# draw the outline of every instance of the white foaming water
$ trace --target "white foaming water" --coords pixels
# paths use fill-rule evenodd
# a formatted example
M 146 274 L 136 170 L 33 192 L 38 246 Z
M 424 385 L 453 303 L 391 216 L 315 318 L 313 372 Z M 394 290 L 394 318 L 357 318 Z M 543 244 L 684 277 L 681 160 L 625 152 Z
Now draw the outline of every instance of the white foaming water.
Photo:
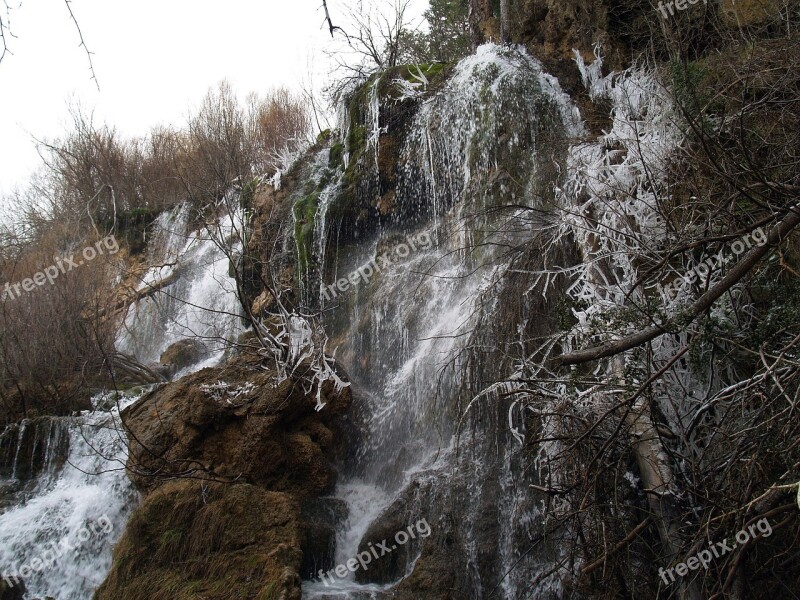
M 521 49 L 502 48 L 489 44 L 461 62 L 439 92 L 423 104 L 411 124 L 403 152 L 397 190 L 398 205 L 418 211 L 410 216 L 436 242 L 432 248 L 416 252 L 352 291 L 346 301 L 340 301 L 333 318 L 344 330 L 341 356 L 351 377 L 363 392 L 358 424 L 361 438 L 355 471 L 341 479 L 335 496 L 345 501 L 351 513 L 337 535 L 337 564 L 355 556 L 365 534 L 387 508 L 407 511 L 410 518 L 427 517 L 433 529 L 448 520 L 445 504 L 457 507 L 455 515 L 475 595 L 479 596 L 498 583 L 504 597 L 513 598 L 526 588 L 501 575 L 519 564 L 522 572 L 534 577 L 540 570 L 521 554 L 513 522 L 530 522 L 537 517 L 525 490 L 514 483 L 510 473 L 522 471 L 512 458 L 515 452 L 490 429 L 477 427 L 469 440 L 453 438 L 459 415 L 454 409 L 471 379 L 468 344 L 480 314 L 504 309 L 487 301 L 507 263 L 501 248 L 518 245 L 537 233 L 530 220 L 520 226 L 512 209 L 502 217 L 470 214 L 505 204 L 540 206 L 540 196 L 554 188 L 552 139 L 565 138 L 582 131 L 577 112 L 554 79 Z M 393 586 L 359 585 L 350 578 L 330 586 L 307 581 L 303 597 L 363 599 L 388 597 Z M 490 543 L 481 527 L 488 520 L 498 523 L 498 561 L 494 573 L 478 573 L 479 549 Z M 503 184 L 502 167 L 512 169 L 510 180 L 526 178 L 515 186 Z M 451 496 L 452 474 L 458 482 L 459 497 Z
M 118 415 L 122 405 L 109 412 L 96 411 L 76 417 L 55 417 L 23 422 L 0 435 L 0 448 L 13 452 L 0 466 L 0 500 L 6 507 L 0 516 L 0 577 L 20 576 L 26 589 L 25 598 L 55 597 L 59 600 L 88 600 L 111 567 L 111 549 L 123 531 L 138 495 L 124 472 L 128 443 Z M 179 372 L 177 376 L 218 363 L 229 344 L 242 330 L 235 280 L 229 275 L 229 263 L 240 253 L 243 225 L 240 214 L 224 214 L 213 229 L 189 232 L 190 206 L 182 205 L 159 216 L 149 248 L 149 262 L 154 266 L 144 275 L 139 290 L 163 285 L 159 292 L 131 306 L 117 340 L 117 348 L 144 363 L 157 362 L 162 352 L 175 342 L 189 338 L 202 340 L 210 351 L 205 359 Z M 94 398 L 94 405 L 109 403 L 106 392 Z M 135 401 L 138 397 L 119 400 L 126 405 Z
M 219 363 L 229 345 L 243 330 L 235 280 L 230 274 L 230 261 L 240 253 L 242 224 L 240 214 L 223 215 L 214 230 L 189 231 L 190 209 L 188 205 L 182 205 L 159 216 L 155 224 L 156 233 L 150 245 L 150 263 L 154 265 L 145 275 L 139 289 L 164 285 L 158 292 L 131 305 L 117 340 L 117 350 L 134 357 L 143 364 L 157 363 L 162 353 L 173 344 L 184 339 L 193 339 L 203 342 L 210 352 L 205 360 L 178 373 L 177 377 Z
M 0 514 L 0 575 L 8 578 L 16 574 L 23 579 L 27 598 L 55 597 L 59 600 L 88 600 L 97 586 L 103 581 L 110 567 L 112 547 L 123 531 L 128 517 L 138 497 L 124 471 L 127 454 L 126 438 L 121 428 L 118 409 L 108 412 L 87 412 L 78 417 L 54 417 L 34 423 L 24 423 L 22 427 L 44 427 L 43 432 L 57 430 L 68 442 L 68 449 L 57 436 L 47 435 L 33 443 L 45 444 L 41 450 L 45 458 L 41 472 L 26 482 L 0 478 L 2 485 L 24 488 L 13 497 L 14 504 Z M 126 406 L 139 396 L 125 400 Z M 20 471 L 15 463 L 14 472 Z M 64 453 L 58 461 L 58 453 Z

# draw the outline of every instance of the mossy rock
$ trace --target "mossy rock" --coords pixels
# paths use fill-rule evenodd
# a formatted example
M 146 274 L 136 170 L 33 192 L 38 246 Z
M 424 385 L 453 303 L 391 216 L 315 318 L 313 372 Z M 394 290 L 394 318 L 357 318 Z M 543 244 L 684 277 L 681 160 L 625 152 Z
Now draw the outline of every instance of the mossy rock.
M 240 206 L 246 211 L 253 211 L 253 203 L 256 192 L 261 183 L 261 179 L 258 176 L 244 185 L 240 193 Z
M 315 218 L 318 207 L 319 193 L 315 191 L 303 197 L 295 202 L 293 208 L 293 213 L 295 221 L 295 237 L 298 253 L 298 263 L 301 277 L 309 271 L 315 263 L 315 259 L 313 249 L 315 226 Z
M 96 592 L 95 600 L 193 600 L 200 597 L 212 600 L 231 600 L 243 598 L 271 598 L 276 591 L 281 598 L 300 600 L 301 529 L 297 504 L 289 496 L 246 484 L 225 485 L 187 480 L 179 480 L 166 485 L 147 497 L 131 518 L 124 534 L 114 550 L 114 563 L 109 576 Z
M 319 133 L 316 139 L 316 145 L 321 146 L 325 145 L 329 143 L 332 137 L 332 131 L 329 129 L 325 129 Z
M 197 339 L 186 339 L 175 343 L 168 347 L 160 357 L 160 363 L 164 365 L 173 365 L 178 370 L 182 369 L 196 363 L 205 358 L 209 355 L 209 351 L 206 345 L 201 341 Z
M 383 101 L 392 100 L 397 101 L 400 96 L 398 87 L 393 83 L 400 78 L 413 84 L 422 82 L 423 78 L 428 81 L 422 95 L 426 95 L 436 90 L 451 71 L 452 65 L 445 63 L 430 63 L 428 64 L 414 64 L 400 65 L 386 70 L 381 76 L 379 87 L 379 96 Z
M 343 176 L 340 194 L 330 204 L 327 215 L 339 233 L 341 243 L 357 239 L 384 220 L 392 220 L 394 204 L 390 202 L 396 185 L 399 156 L 407 131 L 419 105 L 419 100 L 439 88 L 451 69 L 450 65 L 439 63 L 416 65 L 400 65 L 371 76 L 346 99 L 349 119 L 346 137 L 331 148 L 330 166 L 341 165 L 343 153 L 348 152 L 349 162 Z M 417 98 L 407 98 L 401 101 L 401 91 L 395 82 L 400 79 L 415 83 L 424 77 L 427 81 L 424 92 Z M 380 133 L 375 143 L 377 148 L 371 145 L 369 138 L 373 124 L 368 122 L 373 93 L 377 93 L 379 108 L 378 122 Z
M 329 165 L 328 165 L 330 169 L 335 169 L 340 166 L 343 166 L 343 158 L 345 147 L 343 143 L 338 143 L 333 145 L 330 149 L 329 160 Z
M 99 219 L 102 228 L 108 231 L 115 230 L 117 239 L 124 242 L 129 249 L 131 254 L 141 254 L 146 248 L 146 240 L 145 231 L 156 219 L 162 210 L 140 207 L 118 213 L 115 219 L 112 215 L 105 219 Z

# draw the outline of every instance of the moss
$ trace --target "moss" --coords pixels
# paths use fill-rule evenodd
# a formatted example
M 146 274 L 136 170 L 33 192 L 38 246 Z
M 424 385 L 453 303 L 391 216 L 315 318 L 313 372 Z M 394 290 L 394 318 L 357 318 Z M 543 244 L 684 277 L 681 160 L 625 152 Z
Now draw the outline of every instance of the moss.
M 379 87 L 379 94 L 382 100 L 397 100 L 399 96 L 397 86 L 394 85 L 394 81 L 398 79 L 403 79 L 410 83 L 420 83 L 419 77 L 421 73 L 428 81 L 426 92 L 433 91 L 444 80 L 450 69 L 450 65 L 446 63 L 429 63 L 427 64 L 414 64 L 400 65 L 387 70 L 383 73 Z
M 406 77 L 408 81 L 414 80 L 414 76 L 421 72 L 430 80 L 438 76 L 443 73 L 447 65 L 444 63 L 428 63 L 430 64 L 412 65 L 406 65 L 400 68 L 402 69 L 401 73 L 406 73 L 407 75 L 400 75 Z
M 247 211 L 253 210 L 253 200 L 257 189 L 261 182 L 260 178 L 256 177 L 243 186 L 240 196 L 240 201 L 241 207 Z
M 293 213 L 295 221 L 295 237 L 298 253 L 298 262 L 301 274 L 307 273 L 313 264 L 313 245 L 315 225 L 315 217 L 318 206 L 319 193 L 315 191 L 296 201 L 293 207 Z
M 329 161 L 328 165 L 330 169 L 334 169 L 343 163 L 344 147 L 344 143 L 337 143 L 330 148 Z
M 365 126 L 359 124 L 351 123 L 351 125 L 347 141 L 347 145 L 351 158 L 351 165 L 355 164 L 357 160 L 364 152 L 366 145 L 367 130 Z
M 319 133 L 316 139 L 316 145 L 323 145 L 328 144 L 331 138 L 332 134 L 330 129 L 325 129 Z
M 257 600 L 279 600 L 281 592 L 280 588 L 278 584 L 273 582 L 267 585 L 259 594 Z
M 297 540 L 297 531 L 291 505 L 283 496 L 243 484 L 224 486 L 187 481 L 178 481 L 149 496 L 135 512 L 114 552 L 115 560 L 109 577 L 97 591 L 95 598 L 99 600 L 123 598 L 130 600 L 179 600 L 201 598 L 212 600 L 232 600 L 240 598 L 277 598 L 287 587 L 281 583 L 286 568 L 298 571 L 301 555 L 298 551 L 275 555 L 276 540 Z
M 400 102 L 400 91 L 395 83 L 399 78 L 414 83 L 421 72 L 428 81 L 426 92 L 434 92 L 445 79 L 450 70 L 450 65 L 443 63 L 400 65 L 374 75 L 365 81 L 345 99 L 349 119 L 345 138 L 331 148 L 329 167 L 334 168 L 341 164 L 345 150 L 349 157 L 348 165 L 343 175 L 339 195 L 329 203 L 327 218 L 336 225 L 341 240 L 357 238 L 360 233 L 375 225 L 375 219 L 394 218 L 394 210 L 380 210 L 378 205 L 392 193 L 396 184 L 396 170 L 398 154 L 402 148 L 408 125 L 412 120 L 418 106 L 418 101 L 411 99 Z M 370 120 L 371 102 L 376 88 L 380 107 L 380 125 L 382 129 L 378 142 L 377 162 L 373 154 L 373 147 L 367 145 L 374 125 Z

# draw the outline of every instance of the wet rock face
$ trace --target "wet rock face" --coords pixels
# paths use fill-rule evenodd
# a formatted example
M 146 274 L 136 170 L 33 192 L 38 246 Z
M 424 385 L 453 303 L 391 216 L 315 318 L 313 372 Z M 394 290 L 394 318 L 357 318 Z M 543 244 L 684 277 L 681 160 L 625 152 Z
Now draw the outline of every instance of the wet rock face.
M 409 128 L 422 100 L 436 93 L 443 85 L 450 68 L 444 64 L 399 65 L 373 76 L 358 88 L 345 100 L 347 121 L 344 125 L 346 137 L 331 150 L 332 163 L 344 166 L 344 153 L 349 156 L 339 191 L 329 208 L 328 218 L 339 237 L 340 244 L 359 240 L 380 227 L 403 219 L 402 212 L 396 201 L 396 190 L 402 163 L 400 156 Z
M 175 343 L 165 350 L 160 357 L 160 363 L 163 365 L 170 365 L 177 371 L 189 366 L 197 363 L 208 356 L 209 352 L 208 348 L 200 341 L 196 339 L 186 339 Z
M 303 543 L 304 555 L 300 573 L 302 579 L 314 579 L 320 570 L 327 571 L 335 567 L 336 531 L 342 526 L 348 515 L 347 505 L 343 500 L 331 497 L 325 497 L 305 502 L 301 511 L 301 517 L 306 527 L 306 535 Z
M 0 477 L 9 478 L 22 484 L 34 479 L 44 471 L 54 472 L 59 469 L 66 459 L 69 451 L 69 437 L 66 424 L 60 417 L 40 417 L 24 421 L 19 424 L 8 426 L 0 435 Z M 6 489 L 14 483 L 7 482 Z M 4 489 L 0 488 L 0 498 Z
M 0 600 L 23 600 L 25 591 L 24 585 L 16 585 L 12 587 L 5 581 L 0 578 Z
M 598 41 L 608 44 L 608 7 L 611 2 L 604 0 L 527 0 L 522 11 L 522 18 L 518 24 L 517 35 L 540 48 L 548 50 L 547 54 L 553 58 L 559 57 L 568 58 L 574 48 L 590 51 L 593 44 Z
M 262 370 L 244 359 L 222 368 L 206 369 L 156 390 L 128 409 L 122 415 L 131 440 L 128 467 L 134 484 L 143 492 L 152 491 L 168 479 L 185 476 L 204 477 L 227 482 L 247 482 L 273 490 L 290 493 L 300 498 L 315 497 L 331 490 L 335 482 L 335 473 L 325 455 L 332 450 L 335 436 L 331 428 L 333 420 L 348 408 L 350 400 L 349 388 L 336 395 L 332 382 L 322 388 L 329 401 L 324 410 L 316 413 L 314 395 L 306 394 L 300 377 L 287 380 L 275 387 L 273 374 Z
M 469 563 L 457 539 L 458 534 L 449 516 L 436 518 L 436 508 L 448 505 L 453 501 L 430 485 L 430 479 L 424 477 L 413 482 L 382 515 L 372 523 L 359 544 L 359 552 L 370 552 L 371 548 L 375 548 L 379 558 L 370 562 L 366 570 L 360 569 L 356 572 L 356 580 L 361 583 L 384 584 L 399 582 L 389 593 L 378 597 L 396 600 L 415 600 L 422 598 L 433 600 L 460 600 L 469 596 L 473 590 L 471 575 L 459 566 Z M 398 532 L 408 531 L 410 526 L 416 535 L 403 545 L 396 544 Z M 426 515 L 427 533 L 415 528 L 422 515 Z M 381 544 L 392 552 L 383 553 Z
M 207 598 L 217 600 L 239 598 L 300 598 L 300 572 L 315 566 L 320 569 L 332 561 L 333 536 L 342 508 L 328 505 L 320 496 L 332 490 L 337 475 L 330 462 L 336 447 L 338 418 L 350 408 L 350 388 L 336 392 L 332 383 L 323 384 L 324 410 L 315 412 L 316 390 L 309 390 L 302 373 L 276 386 L 273 374 L 260 368 L 258 357 L 240 356 L 224 367 L 207 369 L 159 388 L 122 413 L 130 441 L 128 471 L 133 483 L 146 495 L 116 549 L 111 573 L 97 594 L 97 599 Z
M 180 479 L 164 485 L 147 497 L 132 518 L 115 551 L 115 559 L 111 574 L 95 594 L 98 600 L 169 598 L 273 598 L 300 599 L 298 572 L 303 554 L 299 548 L 303 531 L 298 503 L 291 495 L 269 491 L 249 484 L 214 484 Z

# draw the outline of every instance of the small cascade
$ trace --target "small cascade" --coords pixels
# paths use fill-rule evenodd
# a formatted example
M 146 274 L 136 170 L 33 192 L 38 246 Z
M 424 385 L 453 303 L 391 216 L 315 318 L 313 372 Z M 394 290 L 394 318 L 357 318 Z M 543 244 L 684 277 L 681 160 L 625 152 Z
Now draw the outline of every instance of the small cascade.
M 43 417 L 35 419 L 27 419 L 18 424 L 7 427 L 0 435 L 0 476 L 13 482 L 18 486 L 39 480 L 38 485 L 42 483 L 40 478 L 47 480 L 57 473 L 66 459 L 69 448 L 69 419 L 62 417 Z
M 320 193 L 318 201 L 318 208 L 315 217 L 315 236 L 316 245 L 315 247 L 318 270 L 319 281 L 322 281 L 323 274 L 321 268 L 325 263 L 326 250 L 331 240 L 328 239 L 330 233 L 327 220 L 328 211 L 332 202 L 340 191 L 341 178 L 341 174 L 337 173 L 331 182 L 324 187 Z
M 78 417 L 50 417 L 23 421 L 20 425 L 7 428 L 0 437 L 0 576 L 15 586 L 25 586 L 25 599 L 52 597 L 61 600 L 86 600 L 103 580 L 111 564 L 111 549 L 121 534 L 137 496 L 124 471 L 127 448 L 118 409 L 84 413 Z M 134 396 L 119 402 L 120 409 L 139 397 Z M 103 394 L 94 400 L 108 402 L 110 394 Z
M 25 587 L 25 599 L 52 597 L 62 600 L 88 600 L 111 568 L 111 549 L 121 534 L 138 497 L 126 474 L 127 440 L 118 413 L 144 394 L 140 387 L 138 395 L 125 397 L 111 392 L 100 393 L 92 400 L 96 410 L 76 417 L 43 417 L 25 420 L 0 432 L 0 576 L 12 585 Z M 139 290 L 154 289 L 158 291 L 132 304 L 117 339 L 117 348 L 144 363 L 156 363 L 167 348 L 182 340 L 201 340 L 207 350 L 201 360 L 177 373 L 176 377 L 218 362 L 243 328 L 235 281 L 228 266 L 240 256 L 244 225 L 237 211 L 223 211 L 217 222 L 204 229 L 192 230 L 190 206 L 181 205 L 158 216 L 148 248 L 148 264 L 152 265 L 143 277 Z M 235 205 L 235 197 L 230 197 L 226 205 Z
M 526 204 L 546 198 L 558 178 L 558 167 L 551 159 L 558 156 L 559 147 L 566 151 L 566 139 L 583 132 L 577 112 L 554 78 L 543 72 L 541 65 L 520 48 L 502 48 L 489 43 L 460 62 L 442 90 L 422 105 L 416 116 L 404 150 L 398 195 L 422 217 L 440 217 L 456 203 L 471 211 L 507 204 Z
M 324 264 L 326 250 L 329 243 L 328 237 L 330 233 L 327 218 L 329 207 L 340 191 L 342 172 L 341 168 L 331 166 L 331 150 L 327 147 L 317 152 L 306 176 L 307 184 L 301 191 L 292 198 L 292 209 L 294 244 L 297 255 L 297 262 L 299 266 L 298 281 L 300 287 L 302 304 L 307 307 L 314 306 L 318 303 L 318 291 L 323 275 L 321 269 Z
M 191 230 L 191 211 L 188 203 L 161 214 L 154 224 L 154 235 L 149 246 L 149 264 L 153 265 L 143 277 L 139 290 L 156 289 L 156 293 L 143 298 L 130 307 L 117 340 L 117 349 L 144 364 L 158 363 L 162 353 L 174 343 L 188 339 L 201 341 L 206 350 L 202 361 L 181 372 L 177 376 L 219 363 L 228 347 L 243 330 L 235 279 L 230 274 L 230 262 L 241 250 L 241 216 L 234 212 L 223 214 L 214 226 Z

